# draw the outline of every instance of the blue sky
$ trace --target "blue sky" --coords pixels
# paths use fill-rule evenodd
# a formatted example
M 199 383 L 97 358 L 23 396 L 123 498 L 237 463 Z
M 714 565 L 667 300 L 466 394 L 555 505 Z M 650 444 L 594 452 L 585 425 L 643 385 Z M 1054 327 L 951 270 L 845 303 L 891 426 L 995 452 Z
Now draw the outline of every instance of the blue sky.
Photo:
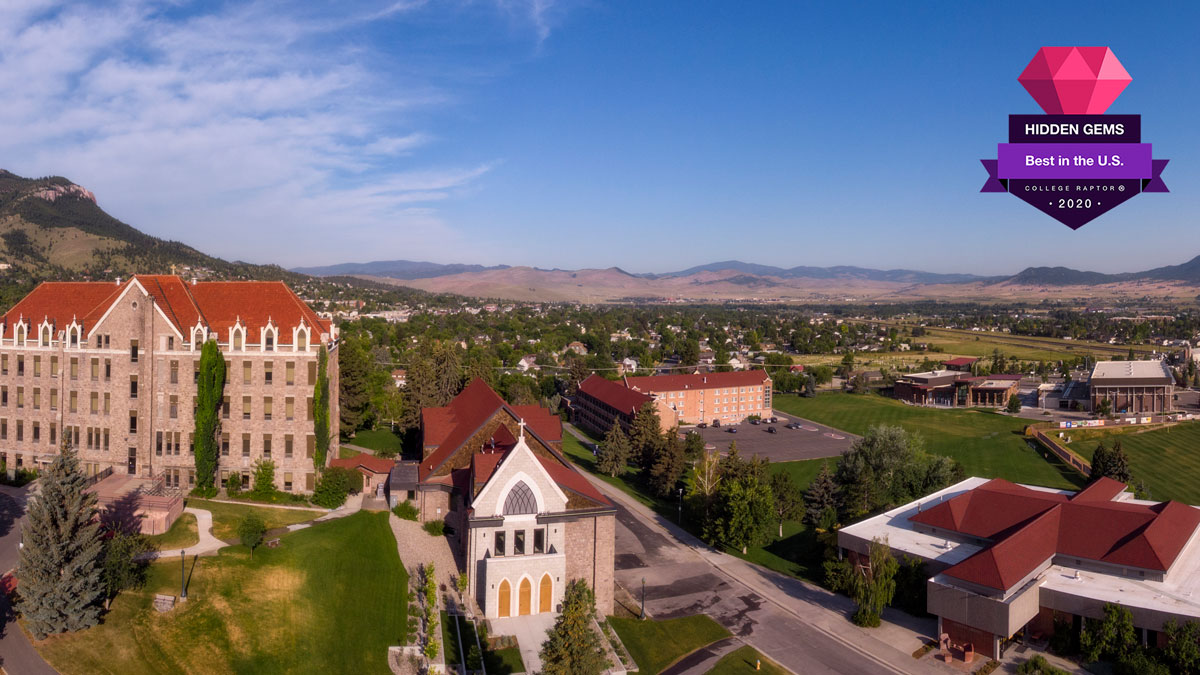
M 995 274 L 1040 264 L 1125 272 L 1180 262 L 1200 253 L 1197 180 L 1200 41 L 1193 39 L 1200 12 L 1186 5 L 1041 3 L 1016 8 L 974 3 L 625 2 L 541 0 L 282 2 L 76 2 L 7 0 L 0 9 L 0 166 L 22 175 L 64 175 L 94 191 L 105 210 L 140 229 L 231 259 L 298 265 L 389 259 L 666 271 L 729 258 L 784 266 L 845 264 Z M 1163 176 L 1172 193 L 1142 195 L 1074 232 L 1010 195 L 978 193 L 986 175 L 978 163 L 1005 140 L 1007 114 L 1041 112 L 1015 80 L 1040 45 L 1110 45 L 1134 79 L 1109 112 L 1143 114 L 1143 139 L 1172 162 Z

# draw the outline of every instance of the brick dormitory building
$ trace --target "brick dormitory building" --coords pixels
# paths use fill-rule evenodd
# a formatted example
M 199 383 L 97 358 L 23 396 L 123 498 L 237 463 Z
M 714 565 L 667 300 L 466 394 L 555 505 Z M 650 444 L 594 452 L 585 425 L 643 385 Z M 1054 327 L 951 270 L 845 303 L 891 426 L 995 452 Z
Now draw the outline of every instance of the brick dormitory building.
M 337 437 L 338 385 L 336 331 L 281 282 L 186 282 L 173 275 L 138 275 L 122 282 L 45 282 L 38 286 L 0 319 L 0 456 L 9 469 L 45 467 L 65 441 L 74 445 L 88 474 L 109 473 L 152 479 L 162 488 L 185 491 L 195 485 L 193 440 L 196 382 L 202 343 L 214 339 L 227 363 L 219 443 L 218 480 L 248 484 L 255 461 L 268 458 L 276 463 L 276 488 L 291 492 L 311 492 L 315 481 L 312 401 L 320 346 L 327 346 L 332 436 Z
M 602 435 L 610 430 L 614 422 L 618 422 L 627 430 L 638 410 L 647 402 L 655 403 L 663 431 L 680 425 L 717 422 L 724 424 L 735 424 L 755 415 L 765 419 L 773 415 L 772 380 L 765 370 L 741 371 L 633 377 L 625 377 L 619 381 L 611 381 L 594 374 L 581 383 L 577 394 L 571 401 L 573 419 L 593 434 Z

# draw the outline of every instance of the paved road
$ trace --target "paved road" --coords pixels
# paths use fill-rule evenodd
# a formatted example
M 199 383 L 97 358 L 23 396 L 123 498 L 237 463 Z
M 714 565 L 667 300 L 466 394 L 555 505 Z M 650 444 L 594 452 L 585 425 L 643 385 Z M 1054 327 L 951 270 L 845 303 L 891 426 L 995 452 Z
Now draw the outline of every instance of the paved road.
M 9 675 L 56 675 L 55 671 L 41 659 L 15 621 L 15 617 L 4 594 L 0 593 L 0 664 Z M 19 557 L 18 546 L 20 539 L 20 520 L 24 513 L 24 495 L 22 490 L 6 487 L 0 493 L 0 575 L 17 567 Z

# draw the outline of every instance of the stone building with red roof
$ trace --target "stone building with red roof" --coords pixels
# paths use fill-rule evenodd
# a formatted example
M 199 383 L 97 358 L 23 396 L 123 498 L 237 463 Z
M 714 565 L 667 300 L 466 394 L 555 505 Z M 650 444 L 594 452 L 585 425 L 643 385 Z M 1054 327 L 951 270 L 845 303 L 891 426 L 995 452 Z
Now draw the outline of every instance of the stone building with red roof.
M 1103 477 L 1077 492 L 1020 485 L 1001 479 L 970 478 L 935 494 L 839 530 L 840 551 L 858 565 L 869 565 L 868 553 L 871 540 L 885 541 L 897 556 L 906 555 L 924 560 L 927 574 L 927 609 L 938 618 L 938 634 L 946 633 L 952 643 L 989 658 L 1000 658 L 1004 649 L 1019 637 L 1038 639 L 1051 635 L 1057 625 L 1077 631 L 1082 618 L 1102 619 L 1105 603 L 1118 603 L 1129 609 L 1141 639 L 1149 645 L 1161 645 L 1163 625 L 1169 620 L 1200 620 L 1200 509 L 1174 501 L 1156 502 L 1133 499 L 1122 483 Z
M 282 282 L 186 282 L 174 275 L 139 275 L 117 282 L 46 282 L 38 286 L 0 318 L 0 457 L 10 468 L 46 466 L 64 441 L 73 443 L 88 474 L 106 471 L 158 480 L 165 488 L 184 491 L 195 485 L 193 441 L 196 376 L 202 344 L 214 339 L 226 360 L 225 403 L 222 410 L 218 480 L 247 484 L 257 459 L 274 460 L 278 489 L 301 493 L 314 488 L 312 399 L 320 347 L 329 349 L 330 419 L 335 426 L 338 419 L 337 331 Z
M 614 588 L 615 509 L 609 500 L 562 455 L 562 420 L 539 405 L 514 406 L 506 403 L 483 380 L 474 380 L 446 406 L 422 409 L 422 459 L 413 472 L 411 463 L 399 463 L 390 484 L 392 499 L 408 498 L 418 507 L 422 521 L 445 519 L 453 528 L 469 581 L 468 592 L 490 619 L 558 611 L 567 582 L 583 578 L 595 591 L 598 611 L 612 613 Z

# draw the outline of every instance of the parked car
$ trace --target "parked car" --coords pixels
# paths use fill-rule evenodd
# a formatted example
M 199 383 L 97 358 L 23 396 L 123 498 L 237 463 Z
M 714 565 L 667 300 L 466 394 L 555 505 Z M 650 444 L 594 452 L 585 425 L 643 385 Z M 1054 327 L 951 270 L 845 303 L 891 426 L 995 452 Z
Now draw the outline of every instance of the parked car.
M 721 427 L 721 423 L 719 419 L 714 419 L 711 425 L 715 428 L 719 428 Z
M 736 434 L 738 430 L 737 429 L 736 427 L 729 427 L 726 429 L 727 433 L 732 433 Z
M 773 424 L 778 422 L 778 418 L 774 416 L 771 416 L 768 421 Z
M 795 429 L 799 429 L 801 428 L 799 423 L 793 422 L 786 425 L 787 428 L 795 430 Z
M 702 429 L 707 428 L 707 423 L 703 422 L 701 422 L 697 424 L 697 428 Z
M 758 425 L 760 424 L 760 420 L 756 419 L 752 419 L 750 420 L 749 420 L 752 425 Z
M 768 426 L 766 430 L 769 433 L 773 434 L 777 433 L 777 429 L 773 426 Z

